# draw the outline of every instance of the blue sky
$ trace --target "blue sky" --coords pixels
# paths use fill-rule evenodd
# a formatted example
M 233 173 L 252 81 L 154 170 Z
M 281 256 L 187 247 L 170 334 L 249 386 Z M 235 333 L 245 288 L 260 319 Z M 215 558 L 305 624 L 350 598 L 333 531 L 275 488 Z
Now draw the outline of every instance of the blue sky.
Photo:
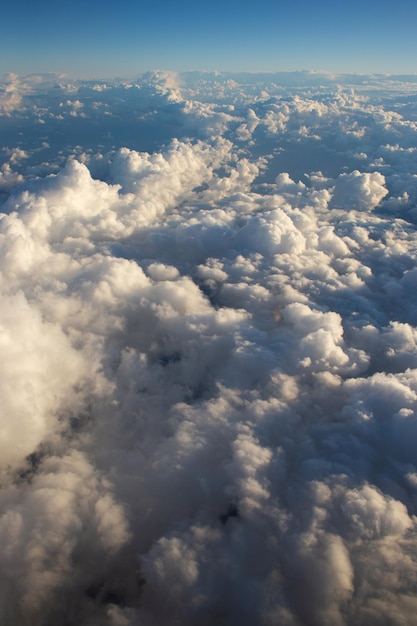
M 79 77 L 120 76 L 133 77 L 149 69 L 185 70 L 190 69 L 242 71 L 323 70 L 335 72 L 417 73 L 417 41 L 415 35 L 417 23 L 417 4 L 409 0 L 390 1 L 384 0 L 337 2 L 323 1 L 316 3 L 301 0 L 286 3 L 263 0 L 256 2 L 231 0 L 203 3 L 180 0 L 174 2 L 155 0 L 150 4 L 128 2 L 124 0 L 103 3 L 95 0 L 86 3 L 79 0 L 64 4 L 43 0 L 36 3 L 21 0 L 8 5 L 3 14 L 3 32 L 0 41 L 0 72 L 16 72 L 20 74 L 36 72 L 62 72 Z

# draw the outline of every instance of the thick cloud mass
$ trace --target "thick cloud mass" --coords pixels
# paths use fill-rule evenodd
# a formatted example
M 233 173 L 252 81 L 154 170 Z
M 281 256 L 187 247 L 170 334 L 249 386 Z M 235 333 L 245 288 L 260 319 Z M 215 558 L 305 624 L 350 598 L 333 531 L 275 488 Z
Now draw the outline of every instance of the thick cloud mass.
M 1 370 L 0 611 L 2 624 L 36 626 L 369 626 L 414 624 L 417 607 L 417 233 L 416 82 L 382 77 L 268 76 L 175 75 L 159 71 L 132 83 L 66 83 L 56 77 L 4 78 L 0 92 L 0 125 L 4 132 L 0 178 L 0 316 Z

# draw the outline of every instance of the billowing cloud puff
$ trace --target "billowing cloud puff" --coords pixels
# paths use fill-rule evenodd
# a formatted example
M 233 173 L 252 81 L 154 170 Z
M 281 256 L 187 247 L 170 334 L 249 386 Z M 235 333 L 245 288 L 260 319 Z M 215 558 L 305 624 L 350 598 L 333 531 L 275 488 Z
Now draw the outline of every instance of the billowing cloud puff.
M 70 83 L 12 79 L 20 98 L 7 112 L 7 125 L 27 124 L 33 134 L 23 141 L 18 133 L 4 151 L 0 225 L 0 341 L 3 357 L 1 368 L 0 612 L 4 624 L 91 626 L 239 625 L 344 626 L 415 623 L 417 474 L 416 237 L 412 210 L 413 167 L 404 173 L 403 153 L 415 136 L 413 122 L 400 116 L 392 100 L 371 101 L 377 85 L 356 79 L 356 92 L 321 76 L 303 77 L 309 83 L 302 89 L 299 77 L 256 77 L 259 82 L 208 74 L 191 76 L 157 72 L 132 83 Z M 111 134 L 99 150 L 85 132 L 92 119 Z M 74 131 L 57 148 L 54 131 L 65 123 Z M 125 136 L 119 106 L 133 125 Z M 143 144 L 123 141 L 144 129 Z M 44 127 L 45 146 L 39 142 L 38 124 Z M 325 91 L 313 86 L 324 79 Z
M 4 82 L 0 88 L 0 115 L 9 115 L 13 110 L 18 108 L 21 103 L 21 95 L 19 91 L 19 86 L 20 82 L 18 76 L 14 74 L 8 74 Z
M 73 390 L 76 383 L 85 376 L 86 365 L 58 325 L 42 320 L 39 309 L 29 304 L 21 291 L 13 295 L 3 295 L 0 313 L 1 342 L 2 352 L 5 356 L 1 368 L 2 426 L 1 430 L 2 468 L 15 467 L 22 463 L 27 455 L 33 453 L 41 442 L 63 429 L 59 419 L 59 411 L 68 411 L 72 405 L 76 411 L 77 395 Z
M 61 614 L 62 605 L 71 606 L 70 597 L 75 588 L 94 586 L 98 572 L 96 560 L 115 553 L 128 541 L 129 536 L 126 519 L 122 506 L 116 504 L 107 481 L 98 475 L 81 453 L 72 452 L 61 458 L 50 456 L 42 465 L 42 471 L 34 479 L 29 490 L 17 490 L 13 487 L 5 488 L 2 493 L 3 514 L 0 518 L 0 533 L 2 544 L 7 547 L 3 554 L 1 569 L 2 581 L 2 611 L 7 608 L 6 619 L 26 620 L 28 615 L 37 624 Z M 109 577 L 110 573 L 101 571 L 99 575 Z M 75 616 L 82 606 L 83 599 L 81 605 L 75 608 Z
M 385 181 L 384 176 L 378 172 L 368 173 L 361 173 L 356 170 L 348 174 L 341 174 L 336 181 L 333 197 L 333 202 L 334 206 L 340 206 L 343 208 L 351 208 L 361 210 L 371 210 L 376 207 L 388 192 L 384 185 Z

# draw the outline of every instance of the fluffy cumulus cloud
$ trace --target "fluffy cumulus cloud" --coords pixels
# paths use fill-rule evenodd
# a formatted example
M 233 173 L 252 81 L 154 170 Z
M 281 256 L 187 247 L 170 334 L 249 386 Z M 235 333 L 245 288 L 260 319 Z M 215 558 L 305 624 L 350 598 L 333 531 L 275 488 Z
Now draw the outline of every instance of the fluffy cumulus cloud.
M 90 626 L 234 626 L 351 626 L 414 625 L 417 606 L 417 418 L 417 281 L 415 84 L 377 77 L 303 75 L 231 76 L 153 72 L 134 82 L 70 82 L 61 77 L 4 77 L 0 93 L 0 126 L 4 131 L 0 169 L 0 343 L 2 350 L 0 440 L 0 611 L 2 624 Z
M 345 208 L 356 208 L 364 210 L 373 210 L 388 193 L 385 187 L 385 178 L 380 172 L 362 173 L 355 169 L 352 173 L 343 173 L 338 178 L 334 189 L 333 202 L 335 206 L 339 205 Z

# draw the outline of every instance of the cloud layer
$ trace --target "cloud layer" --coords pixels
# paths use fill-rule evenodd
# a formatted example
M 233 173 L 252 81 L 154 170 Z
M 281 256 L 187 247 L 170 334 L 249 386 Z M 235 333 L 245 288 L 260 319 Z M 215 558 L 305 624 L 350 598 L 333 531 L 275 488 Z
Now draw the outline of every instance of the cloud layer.
M 371 77 L 366 84 L 304 76 L 304 86 L 279 84 L 277 76 L 247 85 L 239 78 L 206 75 L 180 76 L 160 72 L 132 84 L 57 84 L 47 79 L 8 77 L 0 96 L 2 125 L 15 129 L 3 151 L 0 235 L 0 340 L 4 356 L 1 369 L 0 609 L 4 624 L 102 626 L 224 625 L 347 626 L 414 623 L 416 609 L 417 403 L 417 320 L 415 84 Z M 76 145 L 85 121 L 111 134 L 99 148 L 93 135 Z M 131 121 L 130 145 L 120 122 L 122 109 Z M 35 130 L 25 140 L 18 138 L 25 125 Z M 35 121 L 46 129 L 42 149 Z

